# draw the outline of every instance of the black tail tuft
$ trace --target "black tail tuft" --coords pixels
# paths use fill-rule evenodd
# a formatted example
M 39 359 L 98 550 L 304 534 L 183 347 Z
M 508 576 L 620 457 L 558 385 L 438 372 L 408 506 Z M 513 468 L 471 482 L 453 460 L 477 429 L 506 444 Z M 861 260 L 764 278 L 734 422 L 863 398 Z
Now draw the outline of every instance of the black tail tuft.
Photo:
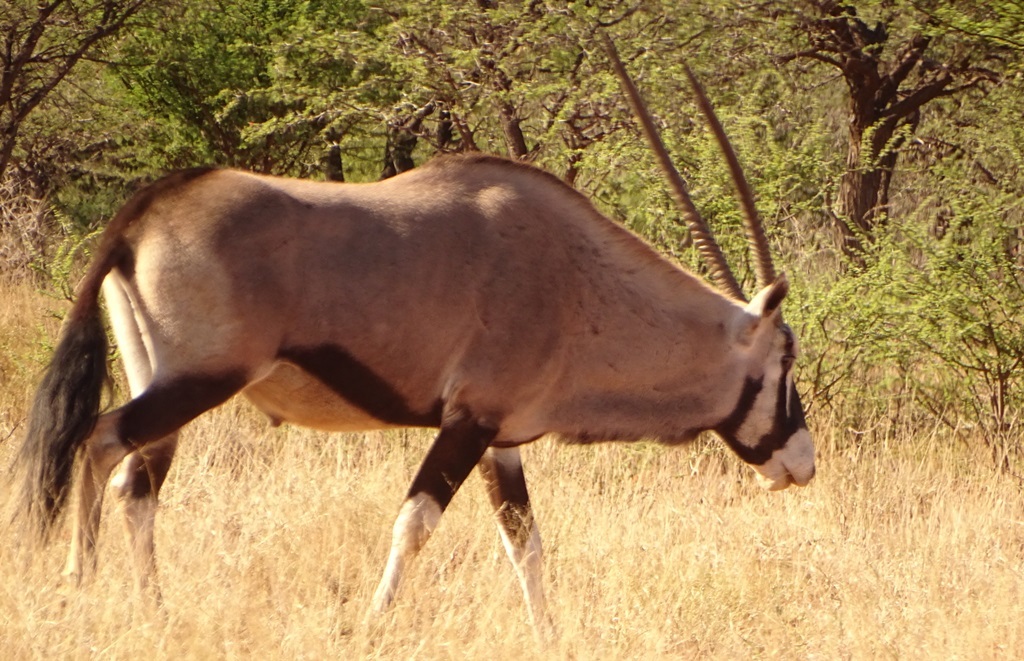
M 79 449 L 94 429 L 99 412 L 103 388 L 107 380 L 107 338 L 97 304 L 86 306 L 81 314 L 72 314 L 63 331 L 61 339 L 37 389 L 31 409 L 26 436 L 18 457 L 24 476 L 21 511 L 44 539 L 48 536 L 66 505 L 75 460 Z

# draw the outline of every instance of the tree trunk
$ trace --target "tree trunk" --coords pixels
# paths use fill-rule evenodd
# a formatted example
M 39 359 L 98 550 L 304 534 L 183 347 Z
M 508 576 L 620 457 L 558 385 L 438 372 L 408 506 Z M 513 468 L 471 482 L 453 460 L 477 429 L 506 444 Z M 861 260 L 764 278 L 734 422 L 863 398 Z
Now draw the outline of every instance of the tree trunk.
M 853 118 L 850 127 L 846 169 L 841 179 L 837 209 L 844 241 L 842 248 L 845 254 L 856 261 L 861 261 L 865 240 L 871 241 L 877 227 L 887 222 L 889 214 L 889 189 L 898 156 L 898 149 L 902 140 L 893 141 L 896 123 L 890 119 L 885 119 L 872 126 L 872 118 L 876 114 L 873 109 Z
M 325 163 L 324 163 L 326 179 L 329 181 L 345 182 L 343 163 L 340 146 L 336 144 L 330 147 L 325 157 Z
M 426 117 L 433 113 L 435 105 L 431 102 L 409 115 L 397 117 L 388 123 L 383 167 L 380 179 L 386 179 L 405 171 L 413 169 L 415 165 L 412 154 L 417 144 L 423 121 Z
M 520 122 L 517 111 L 510 102 L 501 102 L 499 105 L 500 121 L 509 155 L 517 159 L 524 159 L 528 153 L 526 142 L 520 126 Z
M 855 8 L 836 0 L 805 0 L 817 12 L 817 16 L 797 13 L 796 24 L 804 33 L 811 48 L 780 58 L 784 61 L 799 58 L 809 58 L 836 68 L 841 72 L 850 93 L 850 117 L 846 171 L 842 177 L 835 211 L 843 237 L 842 251 L 856 264 L 864 265 L 866 243 L 873 240 L 876 229 L 888 219 L 890 186 L 900 147 L 918 125 L 921 108 L 933 99 L 958 93 L 994 78 L 994 74 L 971 65 L 969 57 L 953 62 L 937 62 L 926 57 L 934 37 L 916 33 L 902 43 L 892 44 L 886 20 L 870 25 L 859 17 Z

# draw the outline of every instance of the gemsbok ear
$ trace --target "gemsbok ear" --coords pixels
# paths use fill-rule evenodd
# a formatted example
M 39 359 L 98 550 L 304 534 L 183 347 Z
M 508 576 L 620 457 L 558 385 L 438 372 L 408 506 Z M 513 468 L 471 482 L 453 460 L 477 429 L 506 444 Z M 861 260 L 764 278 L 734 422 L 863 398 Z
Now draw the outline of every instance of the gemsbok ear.
M 782 302 L 789 290 L 788 278 L 781 272 L 773 283 L 763 288 L 752 300 L 747 306 L 747 310 L 752 316 L 762 319 L 771 317 L 778 312 Z

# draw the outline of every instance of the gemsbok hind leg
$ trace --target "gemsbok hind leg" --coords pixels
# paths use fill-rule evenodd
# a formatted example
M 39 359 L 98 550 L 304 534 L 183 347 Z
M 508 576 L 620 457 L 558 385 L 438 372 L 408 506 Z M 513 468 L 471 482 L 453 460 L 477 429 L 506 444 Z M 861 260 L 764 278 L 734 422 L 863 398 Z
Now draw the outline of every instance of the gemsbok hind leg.
M 137 595 L 150 595 L 157 604 L 162 600 L 156 578 L 154 531 L 159 492 L 169 470 L 177 447 L 178 433 L 175 432 L 129 455 L 121 464 L 121 468 L 111 481 L 111 487 L 122 504 L 128 548 L 133 562 L 136 590 Z M 130 296 L 128 285 L 115 271 L 104 281 L 104 291 L 113 330 L 125 369 L 131 397 L 139 397 L 153 379 L 153 363 L 143 337 L 144 319 L 138 314 Z
M 143 339 L 139 321 L 127 291 L 127 284 L 117 271 L 112 271 L 105 279 L 102 286 L 112 330 L 120 352 L 127 379 L 130 396 L 134 398 L 139 396 L 152 381 L 153 369 L 149 354 Z M 82 579 L 84 566 L 94 570 L 96 564 L 95 547 L 100 522 L 104 489 L 111 469 L 97 470 L 90 453 L 85 453 L 81 475 L 90 477 L 88 481 L 80 478 L 78 489 L 78 506 L 73 521 L 72 537 L 64 572 L 66 576 L 78 583 Z M 124 476 L 130 460 L 124 462 L 120 476 Z
M 542 551 L 540 533 L 533 516 L 518 448 L 492 448 L 486 451 L 479 464 L 481 474 L 485 482 L 489 497 L 495 512 L 503 544 L 521 583 L 531 622 L 540 635 L 551 636 L 553 627 L 546 606 L 542 580 Z
M 117 436 L 111 427 L 117 423 L 113 413 L 100 417 L 92 434 L 86 441 L 82 453 L 82 466 L 78 479 L 78 495 L 76 509 L 73 517 L 71 543 L 63 574 L 71 583 L 80 584 L 86 572 L 93 574 L 96 568 L 96 557 L 95 546 L 99 528 L 104 489 L 112 471 L 130 450 L 111 440 Z
M 93 432 L 84 443 L 82 450 L 83 460 L 79 483 L 78 509 L 75 516 L 72 542 L 64 574 L 78 582 L 81 578 L 84 564 L 89 571 L 95 569 L 95 546 L 105 488 L 115 467 L 132 453 L 142 453 L 141 459 L 158 456 L 172 446 L 178 429 L 202 413 L 223 403 L 245 385 L 245 379 L 240 370 L 210 375 L 184 375 L 166 379 L 157 378 L 144 392 L 121 407 L 100 417 Z M 149 490 L 155 494 L 156 474 L 161 473 L 160 483 L 170 464 L 170 455 L 161 458 L 160 467 L 155 468 Z
M 162 601 L 156 574 L 154 531 L 159 492 L 170 468 L 177 445 L 178 434 L 174 433 L 147 446 L 142 450 L 131 454 L 122 462 L 121 469 L 111 482 L 115 494 L 122 503 L 127 543 L 133 563 L 136 593 L 142 596 L 150 596 L 158 604 Z
M 441 515 L 462 483 L 477 464 L 496 434 L 496 430 L 480 423 L 468 414 L 460 412 L 452 415 L 445 415 L 441 430 L 420 467 L 394 525 L 392 543 L 387 564 L 380 583 L 373 597 L 370 616 L 379 615 L 391 606 L 404 573 L 436 527 Z

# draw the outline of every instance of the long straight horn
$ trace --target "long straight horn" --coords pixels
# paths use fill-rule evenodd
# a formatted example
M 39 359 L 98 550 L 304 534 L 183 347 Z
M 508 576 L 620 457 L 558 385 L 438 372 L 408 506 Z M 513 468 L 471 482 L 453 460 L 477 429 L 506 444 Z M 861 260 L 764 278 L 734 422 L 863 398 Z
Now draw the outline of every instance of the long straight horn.
M 602 41 L 612 65 L 626 92 L 631 106 L 643 129 L 644 133 L 669 181 L 673 195 L 690 230 L 693 241 L 708 268 L 711 279 L 728 295 L 742 302 L 746 299 L 709 227 L 698 211 L 689 195 L 685 182 L 674 165 L 647 109 L 636 87 L 621 61 L 613 42 L 606 34 L 601 33 Z
M 689 67 L 684 65 L 685 71 L 696 97 L 697 103 L 707 120 L 726 159 L 740 200 L 748 241 L 755 257 L 757 284 L 759 289 L 776 281 L 776 274 L 763 224 L 757 211 L 752 190 L 749 185 L 733 148 L 703 88 Z

